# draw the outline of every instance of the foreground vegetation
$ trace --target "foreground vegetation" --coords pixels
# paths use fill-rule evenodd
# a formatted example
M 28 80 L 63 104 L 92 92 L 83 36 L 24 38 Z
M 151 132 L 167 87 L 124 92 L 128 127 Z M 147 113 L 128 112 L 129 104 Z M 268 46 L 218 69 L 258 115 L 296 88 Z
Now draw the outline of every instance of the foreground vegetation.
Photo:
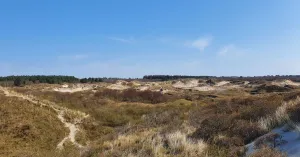
M 284 103 L 296 99 L 300 94 L 297 89 L 282 90 L 267 86 L 258 86 L 259 94 L 255 95 L 250 94 L 251 89 L 237 89 L 229 91 L 216 93 L 210 92 L 200 92 L 187 90 L 183 91 L 175 91 L 168 94 L 150 90 L 140 91 L 131 88 L 121 91 L 102 88 L 86 91 L 71 93 L 63 93 L 35 88 L 30 86 L 25 88 L 21 87 L 10 89 L 25 95 L 32 95 L 42 100 L 47 100 L 67 108 L 81 111 L 91 115 L 79 124 L 80 130 L 75 140 L 86 147 L 82 149 L 78 149 L 70 144 L 65 146 L 65 151 L 58 154 L 55 147 L 64 134 L 65 129 L 55 118 L 53 113 L 42 108 L 36 108 L 41 115 L 33 114 L 34 106 L 22 101 L 1 96 L 1 104 L 10 104 L 11 106 L 1 106 L 1 115 L 25 116 L 22 120 L 29 119 L 33 116 L 40 116 L 26 123 L 33 130 L 31 134 L 23 134 L 22 140 L 9 132 L 9 128 L 21 123 L 14 119 L 1 121 L 1 132 L 6 129 L 6 133 L 0 135 L 7 139 L 0 141 L 16 141 L 27 143 L 30 149 L 21 149 L 23 145 L 19 145 L 20 152 L 30 155 L 31 151 L 39 153 L 31 156 L 42 156 L 42 154 L 73 156 L 155 156 L 193 156 L 223 157 L 232 156 L 242 156 L 246 151 L 244 146 L 265 134 L 275 127 L 283 123 L 288 118 L 294 122 L 299 122 L 300 104 L 296 103 L 287 108 L 282 112 L 278 112 Z M 253 156 L 286 156 L 270 147 L 262 147 L 261 151 L 256 152 Z M 4 143 L 0 150 L 11 150 L 3 153 L 10 154 L 14 146 Z M 64 115 L 70 121 L 75 120 L 71 115 Z M 33 137 L 40 135 L 46 142 Z M 273 118 L 275 113 L 282 113 L 281 115 Z M 38 124 L 43 123 L 42 127 L 33 126 Z M 51 126 L 57 126 L 53 132 Z M 37 132 L 44 132 L 39 134 L 31 136 Z M 21 113 L 12 113 L 17 111 Z

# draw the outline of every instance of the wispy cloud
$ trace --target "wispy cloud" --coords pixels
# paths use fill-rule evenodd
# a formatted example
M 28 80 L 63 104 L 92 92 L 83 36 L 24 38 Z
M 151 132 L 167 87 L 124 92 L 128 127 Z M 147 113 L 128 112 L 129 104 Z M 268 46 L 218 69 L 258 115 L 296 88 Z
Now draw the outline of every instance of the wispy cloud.
M 193 41 L 189 41 L 185 43 L 185 46 L 198 49 L 198 50 L 203 51 L 210 45 L 213 39 L 213 37 L 211 36 L 204 36 L 206 37 L 201 37 Z
M 218 51 L 218 56 L 239 56 L 245 53 L 245 50 L 240 48 L 233 44 L 229 44 L 224 46 Z
M 132 37 L 128 38 L 112 37 L 106 37 L 111 40 L 120 42 L 125 43 L 134 43 L 135 41 L 136 40 Z
M 61 60 L 81 60 L 89 58 L 90 57 L 86 54 L 75 54 L 73 55 L 66 55 L 58 56 L 58 59 Z

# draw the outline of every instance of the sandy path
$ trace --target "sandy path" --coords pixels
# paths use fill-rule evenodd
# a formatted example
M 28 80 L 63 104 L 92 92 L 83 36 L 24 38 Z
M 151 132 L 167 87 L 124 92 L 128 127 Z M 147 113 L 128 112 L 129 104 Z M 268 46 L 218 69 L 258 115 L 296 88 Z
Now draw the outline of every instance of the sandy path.
M 82 120 L 83 119 L 88 117 L 90 115 L 87 115 L 84 113 L 77 111 L 75 111 L 59 106 L 52 102 L 47 101 L 43 101 L 36 98 L 32 96 L 26 95 L 21 94 L 13 91 L 11 91 L 6 88 L 0 87 L 0 90 L 3 91 L 6 96 L 11 97 L 16 97 L 21 98 L 37 105 L 40 105 L 40 107 L 48 107 L 52 109 L 57 112 L 57 116 L 60 121 L 70 130 L 69 135 L 64 138 L 57 146 L 58 149 L 63 149 L 64 147 L 64 143 L 68 140 L 73 143 L 73 144 L 79 148 L 83 148 L 84 147 L 80 144 L 75 141 L 76 134 L 79 130 L 79 129 L 76 125 L 76 123 L 78 123 L 80 123 Z M 67 122 L 65 118 L 64 119 L 64 114 L 67 112 L 71 112 L 73 114 L 77 114 L 75 115 L 79 117 L 78 121 L 75 123 Z

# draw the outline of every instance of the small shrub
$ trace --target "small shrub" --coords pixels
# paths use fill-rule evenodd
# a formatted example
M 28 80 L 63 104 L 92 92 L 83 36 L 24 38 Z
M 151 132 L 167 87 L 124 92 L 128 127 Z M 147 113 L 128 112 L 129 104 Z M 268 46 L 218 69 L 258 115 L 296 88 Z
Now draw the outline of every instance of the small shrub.
M 228 155 L 228 156 L 233 157 L 240 157 L 244 156 L 245 152 L 246 152 L 246 148 L 242 146 L 243 147 L 234 147 L 230 148 Z
M 241 119 L 248 120 L 252 120 L 256 121 L 257 120 L 261 117 L 265 116 L 268 111 L 266 110 L 269 110 L 265 107 L 261 105 L 253 105 L 251 106 L 247 106 L 240 109 L 240 115 Z
M 167 127 L 168 129 L 178 129 L 179 126 L 183 123 L 183 119 L 181 117 L 181 112 L 177 110 L 168 110 L 166 111 L 154 112 L 145 116 L 144 118 L 145 124 L 148 127 Z M 167 130 L 169 131 L 171 130 Z
M 249 156 L 252 157 L 287 157 L 287 155 L 283 153 L 278 151 L 278 150 L 267 147 L 265 147 L 256 152 Z
M 244 144 L 243 139 L 239 137 L 232 137 L 220 136 L 216 136 L 213 142 L 215 145 L 225 148 L 230 148 L 238 146 L 243 146 Z
M 262 136 L 255 140 L 254 145 L 255 148 L 257 149 L 268 146 L 269 147 L 275 148 L 277 145 L 277 144 L 281 142 L 281 140 L 282 136 L 276 133 L 269 133 L 267 134 Z M 279 139 L 279 140 L 276 139 L 280 138 Z
M 32 126 L 25 124 L 24 125 L 16 126 L 13 131 L 13 133 L 15 138 L 22 138 L 33 139 L 35 138 L 34 131 L 32 127 Z
M 287 88 L 274 85 L 262 85 L 258 87 L 257 86 L 257 90 L 260 92 L 264 91 L 268 93 L 279 92 L 286 92 L 292 90 L 288 88 Z
M 231 135 L 240 137 L 245 140 L 244 141 L 245 144 L 249 143 L 258 137 L 266 133 L 266 131 L 265 131 L 258 126 L 257 124 L 248 122 L 249 121 L 239 120 L 230 131 L 230 133 Z
M 207 149 L 205 153 L 207 155 L 205 156 L 212 157 L 228 157 L 229 155 L 229 150 L 225 148 L 217 146 L 218 145 L 210 145 Z
M 300 121 L 300 107 L 299 106 L 295 106 L 291 108 L 289 108 L 287 112 L 289 113 L 289 119 L 293 121 L 294 122 L 299 123 Z
M 231 116 L 229 115 L 216 115 L 216 116 L 205 119 L 200 125 L 200 128 L 195 131 L 191 136 L 192 138 L 208 140 L 210 141 L 214 139 L 212 138 L 219 133 L 220 133 L 227 130 L 232 127 L 232 122 L 233 120 Z

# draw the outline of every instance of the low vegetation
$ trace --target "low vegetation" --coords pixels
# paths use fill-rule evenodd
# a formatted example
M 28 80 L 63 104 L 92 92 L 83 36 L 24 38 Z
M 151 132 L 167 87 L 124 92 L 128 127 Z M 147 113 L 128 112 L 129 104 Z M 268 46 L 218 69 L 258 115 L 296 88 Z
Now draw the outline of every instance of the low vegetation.
M 268 147 L 265 147 L 263 148 L 257 152 L 255 152 L 255 153 L 250 156 L 252 157 L 287 157 L 287 155 L 283 153 L 278 151 L 278 150 Z
M 56 151 L 56 146 L 64 137 L 68 132 L 57 118 L 54 112 L 45 108 L 37 107 L 37 106 L 26 101 L 14 98 L 9 97 L 5 97 L 3 93 L 0 92 L 0 147 L 0 156 L 12 157 L 27 156 L 44 156 L 48 157 L 57 155 L 57 156 L 61 155 Z
M 180 90 L 169 87 L 170 93 L 164 94 L 158 91 L 152 90 L 139 91 L 135 89 L 115 90 L 99 87 L 90 90 L 72 93 L 63 93 L 45 89 L 50 85 L 43 88 L 32 86 L 9 88 L 24 95 L 32 95 L 42 100 L 50 101 L 60 106 L 86 113 L 90 116 L 77 124 L 80 130 L 76 136 L 76 141 L 85 147 L 79 150 L 71 143 L 66 143 L 64 150 L 58 153 L 55 147 L 65 135 L 66 130 L 51 111 L 36 107 L 28 102 L 1 96 L 1 104 L 11 104 L 11 107 L 2 105 L 0 110 L 2 115 L 9 115 L 20 116 L 24 114 L 24 126 L 14 119 L 1 121 L 1 132 L 6 129 L 6 133 L 1 135 L 8 140 L 15 141 L 21 137 L 25 136 L 26 143 L 31 146 L 29 150 L 18 148 L 22 152 L 32 152 L 34 148 L 38 154 L 28 154 L 34 156 L 43 156 L 40 154 L 47 154 L 59 156 L 82 156 L 86 157 L 99 156 L 146 156 L 150 157 L 171 156 L 181 157 L 185 156 L 222 157 L 240 157 L 246 152 L 245 145 L 256 140 L 256 144 L 261 150 L 252 155 L 265 157 L 272 156 L 283 156 L 285 155 L 265 145 L 267 142 L 272 143 L 276 135 L 269 135 L 268 131 L 290 120 L 297 124 L 300 120 L 299 115 L 300 111 L 297 99 L 300 94 L 297 89 L 281 90 L 264 91 L 252 96 L 249 91 L 261 86 L 248 87 L 224 91 L 216 91 L 203 92 L 188 90 Z M 44 121 L 27 121 L 28 117 L 37 116 L 31 112 L 36 108 L 40 114 L 37 118 Z M 71 115 L 65 114 L 65 119 L 76 123 L 76 119 Z M 21 133 L 10 132 L 7 126 L 13 128 Z M 21 108 L 16 110 L 23 114 L 13 113 L 13 108 Z M 11 145 L 7 146 L 3 144 L 1 148 L 9 149 Z M 41 137 L 46 136 L 47 138 L 35 139 L 37 135 Z M 168 82 L 164 82 L 164 87 L 168 88 Z M 51 130 L 50 126 L 58 126 Z M 37 128 L 35 125 L 43 125 Z M 5 154 L 13 153 L 10 151 Z M 17 134 L 12 136 L 9 134 Z

